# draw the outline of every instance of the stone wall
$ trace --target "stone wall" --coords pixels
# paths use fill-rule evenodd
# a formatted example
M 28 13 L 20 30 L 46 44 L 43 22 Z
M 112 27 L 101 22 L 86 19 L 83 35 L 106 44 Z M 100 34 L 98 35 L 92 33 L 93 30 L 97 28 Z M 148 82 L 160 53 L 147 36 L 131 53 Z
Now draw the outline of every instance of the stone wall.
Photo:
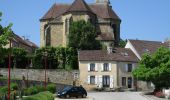
M 47 70 L 47 81 L 49 77 L 50 82 L 62 84 L 72 85 L 74 80 L 80 76 L 76 76 L 79 75 L 79 71 L 77 70 L 70 71 L 60 70 L 52 69 L 54 70 Z M 27 74 L 28 76 L 28 80 L 43 81 L 45 80 L 45 71 L 42 69 L 11 69 L 11 77 L 14 78 L 22 79 L 23 75 L 27 80 Z M 7 77 L 8 73 L 8 69 L 4 68 L 0 68 L 0 75 L 4 75 L 2 76 Z

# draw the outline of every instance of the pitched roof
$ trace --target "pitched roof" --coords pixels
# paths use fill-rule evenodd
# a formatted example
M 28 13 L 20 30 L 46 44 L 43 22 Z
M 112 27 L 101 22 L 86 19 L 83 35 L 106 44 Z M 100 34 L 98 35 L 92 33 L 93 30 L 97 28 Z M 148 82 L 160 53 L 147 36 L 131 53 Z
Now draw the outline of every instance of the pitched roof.
M 163 43 L 158 41 L 154 41 L 140 40 L 129 40 L 130 42 L 134 47 L 140 56 L 141 56 L 141 58 L 144 53 L 148 53 L 152 54 L 153 53 L 159 48 L 162 46 L 164 47 L 168 47 L 168 44 L 167 43 Z
M 75 0 L 72 4 L 67 11 L 68 12 L 82 11 L 85 12 L 92 12 L 88 5 L 87 4 L 84 0 Z
M 99 35 L 98 36 L 96 39 L 98 40 L 105 41 L 113 41 L 114 40 L 113 33 L 103 33 Z
M 124 48 L 115 48 L 114 50 L 113 48 L 113 53 L 111 53 L 109 54 L 107 50 L 87 50 L 79 51 L 78 55 L 79 59 L 79 61 L 115 61 L 130 62 L 138 62 L 138 59 L 135 55 L 130 49 Z
M 22 39 L 21 37 L 14 33 L 13 34 L 13 39 L 12 40 L 16 42 L 21 43 L 30 47 L 34 48 L 38 48 L 38 46 L 32 42 L 31 41 Z
M 43 20 L 48 19 L 52 19 L 60 16 L 67 12 L 68 10 L 73 11 L 77 10 L 78 11 L 91 11 L 99 17 L 105 19 L 109 18 L 110 19 L 121 20 L 117 15 L 112 9 L 109 5 L 105 4 L 91 4 L 87 5 L 86 2 L 84 5 L 83 2 L 84 1 L 80 0 L 80 1 L 78 0 L 74 1 L 77 2 L 75 1 L 79 2 L 78 1 L 80 2 L 81 1 L 84 6 L 82 7 L 77 3 L 75 4 L 73 3 L 72 6 L 67 4 L 54 4 L 48 11 L 40 20 L 40 21 Z M 74 4 L 74 7 L 73 5 Z

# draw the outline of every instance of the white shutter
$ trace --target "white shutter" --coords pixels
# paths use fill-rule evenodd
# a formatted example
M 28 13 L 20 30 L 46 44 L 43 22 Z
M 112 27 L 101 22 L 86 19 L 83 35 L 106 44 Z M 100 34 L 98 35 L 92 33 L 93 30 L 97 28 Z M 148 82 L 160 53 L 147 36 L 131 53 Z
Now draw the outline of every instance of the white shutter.
M 135 64 L 132 64 L 132 70 L 136 69 L 135 68 Z
M 95 71 L 98 71 L 98 67 L 96 63 L 95 66 Z
M 88 65 L 88 71 L 90 71 L 90 62 Z
M 87 83 L 90 84 L 90 76 L 88 76 Z
M 113 76 L 111 74 L 110 79 L 110 88 L 113 88 Z
M 97 86 L 98 82 L 98 78 L 99 77 L 95 76 L 95 83 Z
M 125 64 L 125 71 L 128 72 L 128 64 Z
M 101 71 L 103 71 L 103 62 L 101 65 Z
M 99 88 L 102 88 L 102 77 L 103 76 L 99 75 Z
M 113 70 L 112 69 L 111 67 L 112 67 L 110 62 L 109 64 L 109 71 Z

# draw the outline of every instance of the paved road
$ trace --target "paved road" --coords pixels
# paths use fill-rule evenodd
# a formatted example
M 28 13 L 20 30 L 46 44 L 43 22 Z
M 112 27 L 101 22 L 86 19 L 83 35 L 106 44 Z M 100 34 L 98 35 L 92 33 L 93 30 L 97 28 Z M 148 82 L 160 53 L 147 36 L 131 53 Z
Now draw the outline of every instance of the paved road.
M 141 96 L 139 92 L 97 92 L 95 93 L 88 93 L 88 96 L 94 98 L 94 100 L 151 100 L 146 98 L 146 97 Z

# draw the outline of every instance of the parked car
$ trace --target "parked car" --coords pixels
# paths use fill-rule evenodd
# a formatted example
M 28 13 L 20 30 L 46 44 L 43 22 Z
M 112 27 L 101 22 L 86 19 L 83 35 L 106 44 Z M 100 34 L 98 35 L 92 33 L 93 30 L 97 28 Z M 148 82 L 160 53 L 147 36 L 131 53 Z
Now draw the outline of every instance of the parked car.
M 87 94 L 86 90 L 81 86 L 77 87 L 79 86 L 68 86 L 66 87 L 61 91 L 57 93 L 57 96 L 60 98 L 65 97 L 63 98 L 77 97 L 78 98 L 79 97 L 86 98 Z

